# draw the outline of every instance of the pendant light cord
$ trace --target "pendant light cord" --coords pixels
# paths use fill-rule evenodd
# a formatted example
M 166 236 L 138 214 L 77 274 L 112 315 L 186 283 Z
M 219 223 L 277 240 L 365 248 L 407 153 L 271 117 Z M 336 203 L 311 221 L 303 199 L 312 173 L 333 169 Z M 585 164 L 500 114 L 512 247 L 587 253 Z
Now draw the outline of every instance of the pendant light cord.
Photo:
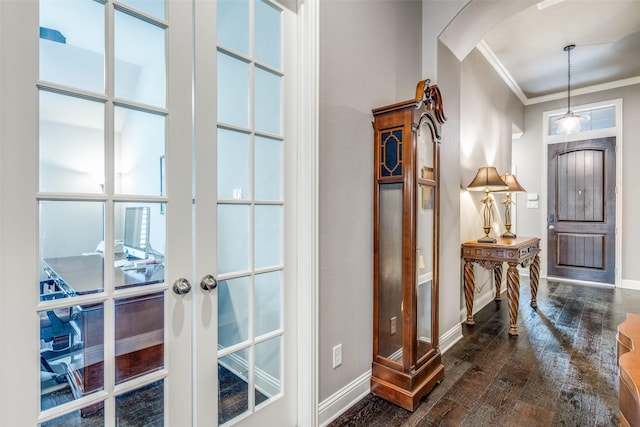
M 571 96 L 570 93 L 571 81 L 570 83 L 571 77 L 571 63 L 570 59 L 571 51 L 575 48 L 575 44 L 571 44 L 564 47 L 564 49 L 567 53 L 568 63 L 568 68 L 567 66 L 568 71 L 567 88 L 567 114 L 568 116 L 571 112 L 570 107 L 570 100 Z

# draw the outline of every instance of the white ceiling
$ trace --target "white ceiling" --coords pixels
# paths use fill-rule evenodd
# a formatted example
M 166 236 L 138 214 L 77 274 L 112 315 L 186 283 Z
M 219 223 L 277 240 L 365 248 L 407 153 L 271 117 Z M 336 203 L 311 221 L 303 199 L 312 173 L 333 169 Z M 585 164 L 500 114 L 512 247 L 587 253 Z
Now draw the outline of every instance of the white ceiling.
M 575 44 L 576 48 L 571 53 L 571 90 L 583 89 L 605 84 L 612 87 L 633 83 L 640 83 L 640 0 L 547 0 L 527 8 L 502 22 L 489 31 L 477 47 L 499 72 L 525 105 L 545 100 L 556 95 L 566 95 L 567 83 L 567 53 L 562 49 L 569 44 Z

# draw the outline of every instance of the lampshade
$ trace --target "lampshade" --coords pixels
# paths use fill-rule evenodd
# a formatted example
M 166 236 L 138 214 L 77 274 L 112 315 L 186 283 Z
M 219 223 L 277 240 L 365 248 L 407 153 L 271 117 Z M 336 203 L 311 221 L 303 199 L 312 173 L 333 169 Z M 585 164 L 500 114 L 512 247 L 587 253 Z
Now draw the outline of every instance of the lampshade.
M 467 187 L 467 190 L 472 191 L 498 191 L 507 190 L 508 186 L 501 178 L 495 167 L 481 167 L 472 181 Z
M 515 175 L 511 174 L 506 174 L 499 177 L 507 184 L 508 188 L 505 190 L 501 190 L 498 192 L 507 192 L 511 193 L 516 192 L 523 192 L 527 191 L 520 185 Z

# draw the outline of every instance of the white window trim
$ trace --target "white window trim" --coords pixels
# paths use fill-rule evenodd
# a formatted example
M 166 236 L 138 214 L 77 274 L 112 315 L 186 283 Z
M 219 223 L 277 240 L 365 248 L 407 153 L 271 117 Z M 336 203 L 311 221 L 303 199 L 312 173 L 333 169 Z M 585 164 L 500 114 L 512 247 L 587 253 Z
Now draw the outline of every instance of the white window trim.
M 543 112 L 542 122 L 543 130 L 543 141 L 542 172 L 543 184 L 541 192 L 548 204 L 547 186 L 548 184 L 547 145 L 561 143 L 614 136 L 616 140 L 616 184 L 615 188 L 616 194 L 615 262 L 615 287 L 622 287 L 622 281 L 621 277 L 622 269 L 622 210 L 623 189 L 622 185 L 623 147 L 623 98 L 605 101 L 577 106 L 573 109 L 574 113 L 612 106 L 614 107 L 615 124 L 610 128 L 591 130 L 563 135 L 549 135 L 549 117 L 564 113 L 567 109 L 559 109 Z M 541 209 L 541 248 L 544 253 L 548 250 L 547 231 L 547 209 L 545 204 L 545 209 Z M 542 277 L 547 277 L 547 266 L 545 262 Z

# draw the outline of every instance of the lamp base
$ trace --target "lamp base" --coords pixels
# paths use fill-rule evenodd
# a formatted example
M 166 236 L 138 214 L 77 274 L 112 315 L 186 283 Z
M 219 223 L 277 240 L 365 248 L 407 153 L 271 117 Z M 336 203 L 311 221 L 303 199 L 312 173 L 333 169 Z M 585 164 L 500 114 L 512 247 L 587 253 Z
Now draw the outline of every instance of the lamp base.
M 503 239 L 504 238 L 516 238 L 516 234 L 512 232 L 508 231 L 502 234 Z
M 497 240 L 487 235 L 477 240 L 478 243 L 496 243 Z

